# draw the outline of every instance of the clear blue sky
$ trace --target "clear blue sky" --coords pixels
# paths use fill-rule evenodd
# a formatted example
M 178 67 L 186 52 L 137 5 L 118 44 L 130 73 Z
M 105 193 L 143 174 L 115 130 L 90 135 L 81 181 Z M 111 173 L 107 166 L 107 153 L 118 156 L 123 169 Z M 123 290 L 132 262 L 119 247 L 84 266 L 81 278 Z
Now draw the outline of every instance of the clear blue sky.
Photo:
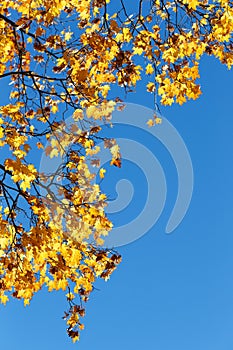
M 168 184 L 168 193 L 165 209 L 154 227 L 140 239 L 119 249 L 123 257 L 123 261 L 107 283 L 101 281 L 96 284 L 99 290 L 92 293 L 91 299 L 87 305 L 87 314 L 84 320 L 85 326 L 79 343 L 72 344 L 65 331 L 65 323 L 61 318 L 66 306 L 63 293 L 49 293 L 42 291 L 35 296 L 30 306 L 25 308 L 22 302 L 12 300 L 5 306 L 0 306 L 1 314 L 0 323 L 1 347 L 10 350 L 20 349 L 27 350 L 69 350 L 73 349 L 88 350 L 150 349 L 167 350 L 233 350 L 233 344 L 233 220 L 233 165 L 232 161 L 233 141 L 233 94 L 232 85 L 233 73 L 216 60 L 205 57 L 201 63 L 201 82 L 203 94 L 199 100 L 190 102 L 181 107 L 177 106 L 162 109 L 164 115 L 176 128 L 184 140 L 192 158 L 195 180 L 193 196 L 187 215 L 177 229 L 170 235 L 165 234 L 165 227 L 171 210 L 174 204 L 177 182 L 174 169 L 169 172 L 169 159 L 163 159 L 163 151 L 159 153 L 161 163 L 164 167 Z M 140 104 L 150 108 L 154 105 L 151 96 L 139 88 L 137 92 L 128 96 L 126 101 Z M 119 220 L 124 222 L 128 215 L 127 210 L 119 214 Z M 134 176 L 134 182 L 139 181 L 141 174 L 134 171 L 129 176 Z M 135 211 L 141 204 L 144 196 L 135 199 Z

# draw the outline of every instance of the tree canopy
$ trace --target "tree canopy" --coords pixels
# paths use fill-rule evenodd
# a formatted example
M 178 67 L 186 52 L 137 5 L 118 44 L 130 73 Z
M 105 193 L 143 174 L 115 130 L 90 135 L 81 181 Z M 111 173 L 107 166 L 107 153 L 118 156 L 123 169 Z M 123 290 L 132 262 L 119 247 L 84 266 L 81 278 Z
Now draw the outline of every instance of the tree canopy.
M 175 103 L 182 104 L 189 99 L 197 99 L 202 93 L 198 82 L 200 58 L 205 54 L 214 56 L 230 69 L 233 64 L 233 2 L 225 0 L 212 1 L 182 0 L 169 1 L 153 0 L 136 0 L 131 6 L 127 0 L 112 1 L 108 0 L 0 0 L 0 77 L 3 84 L 10 84 L 9 102 L 0 106 L 0 145 L 1 149 L 0 180 L 0 300 L 4 304 L 12 297 L 24 300 L 27 306 L 35 293 L 46 285 L 49 291 L 65 290 L 69 308 L 65 313 L 68 334 L 75 342 L 79 337 L 79 331 L 84 327 L 80 319 L 86 313 L 83 306 L 93 289 L 96 278 L 100 277 L 107 280 L 122 258 L 116 251 L 102 247 L 105 237 L 113 226 L 105 214 L 107 198 L 96 181 L 96 176 L 105 177 L 105 169 L 99 169 L 98 152 L 98 140 L 102 138 L 112 155 L 111 165 L 121 167 L 120 149 L 114 140 L 100 137 L 100 123 L 111 123 L 111 115 L 115 108 L 123 109 L 123 101 L 112 93 L 111 86 L 118 86 L 128 93 L 135 90 L 138 81 L 143 80 L 146 90 L 154 97 L 155 104 L 168 105 Z M 59 156 L 63 159 L 54 173 L 47 174 L 40 171 L 38 161 L 44 152 L 50 160 Z M 154 119 L 147 121 L 150 127 L 161 122 L 156 113 Z M 89 161 L 97 169 L 96 173 L 90 172 Z M 67 125 L 66 118 L 72 115 L 73 123 Z

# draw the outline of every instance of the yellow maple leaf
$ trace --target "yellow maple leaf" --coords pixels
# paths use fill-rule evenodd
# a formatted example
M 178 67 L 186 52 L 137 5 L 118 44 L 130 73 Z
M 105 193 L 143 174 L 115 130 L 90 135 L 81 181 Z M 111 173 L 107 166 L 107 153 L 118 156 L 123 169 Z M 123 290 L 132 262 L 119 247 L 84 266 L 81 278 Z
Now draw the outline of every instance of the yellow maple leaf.
M 149 119 L 147 122 L 147 125 L 150 127 L 154 126 L 155 123 L 153 119 Z
M 69 32 L 65 33 L 64 37 L 65 41 L 69 41 L 71 38 L 73 34 L 73 32 Z
M 0 126 L 0 139 L 4 137 L 4 128 Z
M 7 301 L 9 301 L 8 295 L 7 297 L 5 294 L 1 294 L 0 297 L 0 299 L 1 303 L 5 305 Z
M 51 109 L 52 113 L 56 114 L 55 113 L 58 111 L 58 107 L 57 104 L 53 104 Z
M 51 150 L 50 155 L 49 153 L 50 158 L 57 157 L 58 157 L 59 153 L 58 149 L 56 148 L 55 148 Z
M 150 64 L 149 63 L 146 67 L 146 74 L 149 74 L 147 75 L 152 74 L 153 74 L 154 70 L 152 65 Z
M 104 168 L 101 168 L 99 172 L 99 175 L 101 179 L 103 179 L 105 175 L 106 171 Z

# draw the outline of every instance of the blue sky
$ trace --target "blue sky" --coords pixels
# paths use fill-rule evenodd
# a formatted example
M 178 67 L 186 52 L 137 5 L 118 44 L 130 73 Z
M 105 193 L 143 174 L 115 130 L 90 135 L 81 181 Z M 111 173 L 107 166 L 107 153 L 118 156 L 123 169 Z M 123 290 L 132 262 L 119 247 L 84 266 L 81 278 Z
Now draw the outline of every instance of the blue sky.
M 177 189 L 177 180 L 174 165 L 169 165 L 170 160 L 160 146 L 158 157 L 164 168 L 168 185 L 168 194 L 164 210 L 157 223 L 146 235 L 132 243 L 118 249 L 123 256 L 123 262 L 114 273 L 108 283 L 100 281 L 96 285 L 99 290 L 95 291 L 87 305 L 87 314 L 84 320 L 85 326 L 79 343 L 72 344 L 65 331 L 65 323 L 61 318 L 66 306 L 63 293 L 49 293 L 42 291 L 35 296 L 30 306 L 25 308 L 21 302 L 12 300 L 5 307 L 1 305 L 1 316 L 0 321 L 1 347 L 10 350 L 18 349 L 29 350 L 49 349 L 64 350 L 76 349 L 85 350 L 151 349 L 166 350 L 233 350 L 233 258 L 232 254 L 233 166 L 232 160 L 233 138 L 232 102 L 233 98 L 232 81 L 233 73 L 219 63 L 216 59 L 204 57 L 201 62 L 201 82 L 203 94 L 199 100 L 189 102 L 181 107 L 177 106 L 162 109 L 164 115 L 176 128 L 184 140 L 192 159 L 195 180 L 192 200 L 187 214 L 177 229 L 170 235 L 165 234 L 165 227 L 174 203 Z M 127 96 L 127 101 L 152 108 L 153 102 L 151 96 L 139 87 L 138 92 Z M 140 185 L 142 174 L 133 170 L 133 165 L 128 164 L 128 174 L 133 177 L 135 187 Z M 135 196 L 130 214 L 142 207 L 143 196 Z M 125 210 L 119 214 L 119 223 L 128 220 L 129 211 Z M 124 166 L 121 170 L 115 169 L 114 181 L 124 171 Z M 112 191 L 111 185 L 102 183 L 106 190 Z M 155 147 L 151 150 L 156 153 Z

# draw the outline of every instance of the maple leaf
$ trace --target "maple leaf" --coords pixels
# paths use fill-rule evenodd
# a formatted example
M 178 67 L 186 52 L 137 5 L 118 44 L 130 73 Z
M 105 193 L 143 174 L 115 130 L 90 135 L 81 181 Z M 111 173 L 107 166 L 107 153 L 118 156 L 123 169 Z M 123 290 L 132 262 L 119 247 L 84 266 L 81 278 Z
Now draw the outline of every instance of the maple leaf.
M 154 70 L 152 65 L 150 64 L 149 63 L 146 67 L 146 74 L 153 74 Z
M 149 119 L 147 122 L 147 125 L 150 127 L 154 126 L 155 123 L 153 119 Z
M 201 90 L 197 80 L 199 76 L 199 62 L 205 53 L 216 58 L 230 69 L 233 65 L 232 35 L 233 31 L 233 11 L 227 0 L 218 1 L 217 5 L 211 1 L 186 0 L 163 2 L 156 0 L 145 6 L 136 2 L 134 14 L 128 14 L 115 4 L 113 13 L 112 6 L 105 6 L 111 1 L 71 0 L 9 1 L 3 0 L 0 18 L 0 78 L 9 77 L 9 101 L 0 107 L 0 146 L 4 152 L 0 164 L 1 179 L 0 236 L 0 300 L 4 305 L 11 298 L 23 299 L 25 306 L 29 304 L 35 293 L 45 286 L 51 291 L 63 290 L 69 306 L 65 315 L 68 336 L 77 341 L 84 326 L 79 319 L 85 315 L 84 308 L 76 304 L 76 297 L 81 298 L 82 303 L 87 302 L 97 278 L 108 280 L 121 258 L 100 246 L 113 226 L 105 214 L 107 197 L 96 182 L 108 175 L 102 167 L 97 174 L 90 171 L 89 164 L 100 168 L 100 161 L 95 155 L 101 152 L 98 142 L 103 140 L 111 155 L 111 165 L 121 168 L 120 149 L 115 140 L 106 138 L 100 124 L 110 125 L 114 110 L 124 110 L 124 104 L 117 96 L 121 87 L 126 94 L 136 90 L 139 81 L 146 85 L 145 90 L 158 96 L 158 103 L 163 105 L 182 104 L 188 100 L 200 98 Z M 53 161 L 61 159 L 61 163 L 55 171 L 39 172 L 31 162 L 37 164 L 40 157 L 45 158 L 48 169 Z M 146 123 L 150 126 L 162 123 L 161 117 L 155 116 Z M 154 74 L 154 80 L 148 82 L 146 75 Z M 67 125 L 66 119 L 72 115 L 72 125 Z M 77 24 L 78 30 L 71 31 Z
M 155 90 L 155 84 L 151 82 L 147 84 L 147 91 L 150 92 L 154 92 Z
M 110 164 L 115 166 L 119 168 L 121 167 L 121 159 L 119 158 L 115 159 L 112 159 L 110 163 Z
M 99 172 L 99 175 L 101 179 L 103 179 L 105 175 L 106 171 L 104 168 L 101 168 Z

